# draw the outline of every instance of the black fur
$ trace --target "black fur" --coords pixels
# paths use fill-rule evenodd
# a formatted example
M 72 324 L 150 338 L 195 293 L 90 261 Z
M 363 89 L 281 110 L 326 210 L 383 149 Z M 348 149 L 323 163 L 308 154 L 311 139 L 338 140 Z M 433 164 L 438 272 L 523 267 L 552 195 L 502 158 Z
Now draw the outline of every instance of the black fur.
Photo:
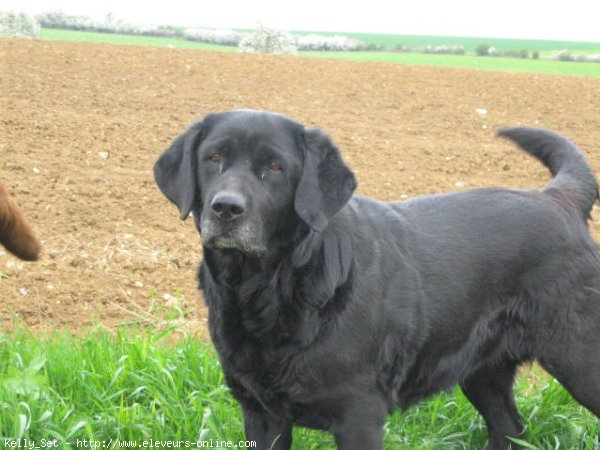
M 155 165 L 156 180 L 166 196 L 178 205 L 184 218 L 191 209 L 204 243 L 204 260 L 199 269 L 200 284 L 209 308 L 209 326 L 228 384 L 243 410 L 247 439 L 257 441 L 259 449 L 290 449 L 293 424 L 333 432 L 339 449 L 381 449 L 386 415 L 396 407 L 405 408 L 438 391 L 458 383 L 489 425 L 489 449 L 507 449 L 511 444 L 507 437 L 521 437 L 522 425 L 514 403 L 512 384 L 517 364 L 536 359 L 594 414 L 600 415 L 600 256 L 585 222 L 598 191 L 595 177 L 579 151 L 565 138 L 545 130 L 521 128 L 501 131 L 550 168 L 556 177 L 545 192 L 502 189 L 486 189 L 424 197 L 400 203 L 386 203 L 351 195 L 357 183 L 330 139 L 321 131 L 308 129 L 278 114 L 244 110 L 211 115 L 176 140 Z M 213 198 L 224 193 L 241 200 L 239 214 L 224 220 L 215 213 Z

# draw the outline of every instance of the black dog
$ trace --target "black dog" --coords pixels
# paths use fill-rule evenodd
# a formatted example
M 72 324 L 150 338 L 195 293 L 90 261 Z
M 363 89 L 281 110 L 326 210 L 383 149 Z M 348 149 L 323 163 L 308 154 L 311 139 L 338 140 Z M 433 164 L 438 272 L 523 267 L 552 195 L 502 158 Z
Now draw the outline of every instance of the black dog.
M 590 236 L 586 221 L 599 194 L 596 179 L 579 150 L 564 137 L 548 131 L 525 127 L 500 131 L 547 166 L 555 177 L 543 192 L 493 188 L 425 197 L 399 203 L 387 203 L 352 195 L 357 181 L 326 134 L 274 113 L 241 110 L 209 115 L 177 138 L 155 165 L 155 178 L 164 195 L 178 206 L 183 220 L 192 212 L 204 244 L 204 259 L 199 271 L 200 282 L 209 310 L 209 326 L 230 389 L 242 406 L 247 439 L 257 441 L 259 449 L 290 449 L 293 424 L 333 432 L 339 449 L 381 449 L 386 415 L 396 407 L 404 408 L 457 382 L 488 423 L 489 449 L 508 449 L 512 438 L 521 436 L 523 427 L 515 405 L 512 387 L 517 364 L 536 359 L 583 405 L 600 417 L 600 252 Z

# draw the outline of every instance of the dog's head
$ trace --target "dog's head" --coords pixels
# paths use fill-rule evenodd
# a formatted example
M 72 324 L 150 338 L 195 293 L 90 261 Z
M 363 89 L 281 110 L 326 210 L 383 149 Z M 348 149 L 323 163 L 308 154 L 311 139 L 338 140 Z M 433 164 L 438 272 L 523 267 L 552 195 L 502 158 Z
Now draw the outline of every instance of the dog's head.
M 172 143 L 155 164 L 154 171 L 156 182 L 165 196 L 178 206 L 182 220 L 193 213 L 204 244 L 208 247 L 234 249 L 253 255 L 261 255 L 286 237 L 281 234 L 295 224 L 302 223 L 319 232 L 325 229 L 329 221 L 348 201 L 356 186 L 355 177 L 342 160 L 337 149 L 325 133 L 316 129 L 309 129 L 279 114 L 250 110 L 235 110 L 206 116 L 203 120 L 192 125 Z

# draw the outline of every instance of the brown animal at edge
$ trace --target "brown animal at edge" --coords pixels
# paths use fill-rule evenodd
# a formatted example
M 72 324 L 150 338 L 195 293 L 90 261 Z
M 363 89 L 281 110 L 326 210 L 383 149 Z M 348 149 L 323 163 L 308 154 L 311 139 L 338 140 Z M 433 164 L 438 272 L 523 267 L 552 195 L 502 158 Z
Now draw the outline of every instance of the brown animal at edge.
M 19 258 L 28 261 L 34 261 L 38 259 L 41 251 L 41 246 L 30 227 L 26 221 L 19 207 L 4 186 L 0 182 L 0 243 L 10 252 Z

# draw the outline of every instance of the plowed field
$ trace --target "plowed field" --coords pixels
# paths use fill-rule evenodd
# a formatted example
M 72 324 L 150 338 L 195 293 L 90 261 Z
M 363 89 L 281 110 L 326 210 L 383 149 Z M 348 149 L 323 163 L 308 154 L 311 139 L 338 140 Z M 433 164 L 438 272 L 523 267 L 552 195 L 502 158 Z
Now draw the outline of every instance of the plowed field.
M 493 136 L 496 128 L 522 124 L 542 126 L 565 133 L 583 149 L 596 170 L 600 170 L 600 79 L 520 74 L 242 54 L 230 54 L 192 50 L 0 39 L 0 178 L 19 203 L 45 247 L 41 262 L 24 264 L 4 252 L 0 254 L 0 319 L 7 328 L 17 319 L 35 328 L 67 327 L 74 330 L 94 324 L 110 327 L 131 323 L 158 324 L 170 319 L 202 334 L 206 312 L 196 290 L 196 268 L 202 252 L 192 221 L 180 222 L 176 208 L 161 196 L 152 179 L 152 163 L 178 133 L 207 112 L 236 108 L 262 108 L 286 114 L 306 124 L 325 129 L 339 146 L 359 179 L 359 193 L 385 200 L 409 198 L 417 195 L 498 185 L 522 188 L 542 187 L 550 177 L 539 164 Z M 600 214 L 594 214 L 592 229 L 600 237 Z

